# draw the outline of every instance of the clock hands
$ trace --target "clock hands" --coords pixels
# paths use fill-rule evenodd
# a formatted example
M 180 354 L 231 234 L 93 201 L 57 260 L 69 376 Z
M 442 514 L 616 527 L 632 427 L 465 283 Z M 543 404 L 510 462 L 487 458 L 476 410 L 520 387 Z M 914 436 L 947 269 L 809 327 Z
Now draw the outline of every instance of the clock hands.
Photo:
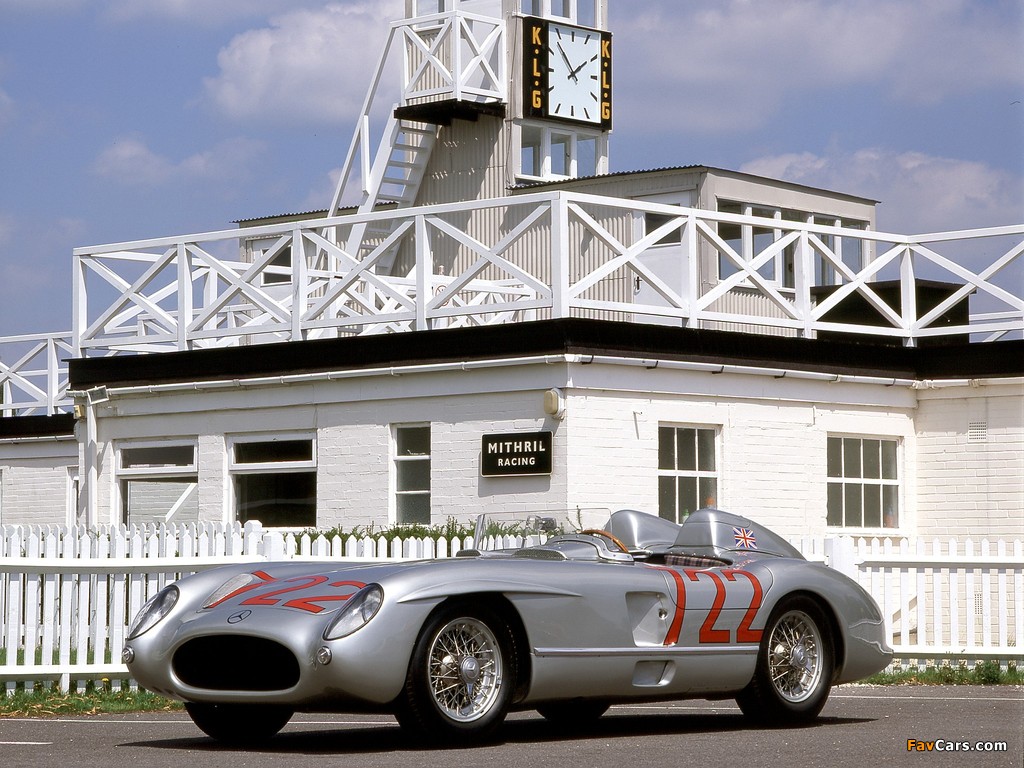
M 561 44 L 562 43 L 556 43 L 557 47 L 569 71 L 567 76 L 575 82 L 579 83 L 577 75 L 582 68 L 588 63 L 586 62 L 578 67 L 574 68 L 570 61 Z

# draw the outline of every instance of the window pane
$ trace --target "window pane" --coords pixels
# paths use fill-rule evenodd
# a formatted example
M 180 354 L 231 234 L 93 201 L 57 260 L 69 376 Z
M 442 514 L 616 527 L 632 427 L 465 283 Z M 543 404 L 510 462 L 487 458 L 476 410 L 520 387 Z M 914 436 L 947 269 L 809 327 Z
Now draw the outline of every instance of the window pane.
M 833 477 L 837 478 L 842 477 L 842 447 L 843 443 L 840 438 L 829 437 L 827 441 L 827 471 L 828 477 Z
M 583 177 L 596 175 L 598 155 L 596 137 L 577 137 L 577 176 Z
M 126 469 L 133 468 L 175 467 L 192 466 L 195 462 L 195 447 L 191 445 L 181 446 L 162 446 L 135 448 L 126 448 L 121 451 L 121 466 Z
M 543 171 L 542 164 L 542 132 L 536 128 L 523 127 L 521 138 L 522 145 L 521 160 L 521 172 L 526 175 L 535 176 L 541 176 Z
M 877 479 L 881 477 L 880 468 L 880 441 L 867 439 L 863 441 L 863 478 Z
M 862 511 L 861 486 L 854 484 L 846 484 L 844 487 L 844 525 L 848 527 L 862 527 L 863 522 Z
M 698 495 L 697 478 L 693 477 L 680 477 L 678 480 L 678 517 L 677 521 L 681 522 L 690 514 L 699 508 Z
M 397 429 L 397 456 L 428 456 L 430 452 L 430 427 L 404 427 Z
M 430 523 L 430 494 L 402 494 L 397 497 L 397 520 L 398 524 Z
M 864 526 L 874 528 L 881 527 L 882 521 L 882 513 L 881 486 L 873 485 L 867 485 L 863 487 L 864 510 Z
M 862 477 L 861 470 L 861 453 L 860 440 L 853 438 L 846 438 L 844 441 L 844 466 L 843 476 L 847 478 L 858 478 Z
M 897 479 L 897 442 L 887 440 L 881 442 L 881 470 L 883 479 L 889 479 L 893 480 Z
M 899 525 L 898 490 L 897 486 L 882 486 L 883 527 L 888 528 L 897 528 Z
M 286 269 L 288 272 L 284 273 L 276 271 L 264 271 L 262 276 L 264 285 L 286 284 L 291 282 L 291 274 L 292 260 L 291 249 L 289 245 L 271 259 L 268 266 Z
M 249 464 L 300 461 L 311 461 L 313 457 L 312 440 L 281 440 L 277 441 L 236 443 L 234 447 L 236 464 Z
M 676 522 L 676 482 L 674 477 L 667 477 L 663 476 L 658 478 L 659 500 L 659 517 Z
M 828 482 L 827 507 L 827 525 L 830 526 L 838 527 L 843 525 L 843 485 L 839 483 Z
M 664 214 L 648 212 L 645 215 L 645 234 L 649 234 L 658 228 L 672 221 L 674 217 Z M 681 243 L 681 228 L 677 228 L 663 236 L 655 242 L 657 245 Z
M 197 477 L 181 479 L 136 479 L 121 481 L 122 502 L 122 520 L 126 524 L 198 522 L 199 517 Z
M 671 470 L 675 469 L 675 429 L 668 427 L 659 427 L 659 469 L 667 470 Z
M 696 452 L 696 429 L 677 429 L 677 469 L 693 471 L 697 469 Z
M 552 133 L 551 138 L 551 175 L 567 176 L 570 175 L 571 167 L 571 139 L 570 135 Z
M 397 463 L 397 491 L 424 491 L 430 489 L 430 460 L 413 460 L 411 461 L 401 461 Z
M 714 508 L 717 506 L 717 479 L 705 477 L 699 479 L 699 498 L 700 506 Z
M 715 451 L 715 431 L 707 429 L 697 430 L 698 452 L 698 468 L 702 471 L 714 471 L 716 468 Z
M 237 507 L 237 519 L 242 523 L 257 519 L 266 527 L 314 527 L 316 523 L 316 472 L 294 472 L 290 473 L 269 473 L 249 475 L 236 475 L 235 480 Z

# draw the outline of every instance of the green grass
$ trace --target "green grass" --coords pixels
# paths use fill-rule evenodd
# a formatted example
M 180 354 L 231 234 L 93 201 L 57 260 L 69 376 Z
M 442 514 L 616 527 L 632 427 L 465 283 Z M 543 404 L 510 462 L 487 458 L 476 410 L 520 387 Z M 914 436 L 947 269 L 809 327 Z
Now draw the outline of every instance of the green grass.
M 880 685 L 1017 685 L 1024 684 L 1024 676 L 1014 662 L 1010 662 L 1005 670 L 995 661 L 978 662 L 973 668 L 962 662 L 956 665 L 944 664 L 928 667 L 924 670 L 910 669 L 905 670 L 891 669 L 864 679 L 864 683 Z
M 182 710 L 182 704 L 145 691 L 113 691 L 106 687 L 95 687 L 91 683 L 83 693 L 63 693 L 50 687 L 38 687 L 31 694 L 20 689 L 10 696 L 0 695 L 0 718 L 23 717 L 49 717 L 71 715 L 83 716 L 135 712 L 173 712 Z M 923 670 L 886 671 L 866 679 L 862 683 L 878 685 L 1017 685 L 1024 684 L 1024 677 L 1013 663 L 1005 671 L 995 662 L 984 662 L 972 667 L 962 664 L 955 666 L 941 665 Z
M 113 691 L 88 687 L 83 693 L 63 693 L 52 688 L 38 688 L 30 693 L 20 689 L 9 696 L 0 695 L 0 718 L 23 717 L 50 717 L 66 715 L 91 715 L 133 712 L 161 712 L 182 710 L 182 704 L 142 690 L 134 691 L 127 690 Z

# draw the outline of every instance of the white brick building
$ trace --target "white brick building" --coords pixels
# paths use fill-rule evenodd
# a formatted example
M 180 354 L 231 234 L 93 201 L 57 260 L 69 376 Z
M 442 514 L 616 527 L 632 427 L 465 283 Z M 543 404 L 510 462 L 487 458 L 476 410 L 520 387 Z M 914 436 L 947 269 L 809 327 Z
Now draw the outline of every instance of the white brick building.
M 613 106 L 607 0 L 408 0 L 407 18 L 393 29 L 390 54 L 403 57 L 402 102 L 375 135 L 369 110 L 357 131 L 334 199 L 324 212 L 252 219 L 230 231 L 75 249 L 76 305 L 67 393 L 53 408 L 77 414 L 39 418 L 34 395 L 21 405 L 0 368 L 0 401 L 12 417 L 0 419 L 0 523 L 261 519 L 265 524 L 300 528 L 466 520 L 482 511 L 633 507 L 676 519 L 709 502 L 754 517 L 784 533 L 1016 537 L 1024 532 L 1024 308 L 1018 275 L 1024 226 L 910 237 L 876 232 L 874 200 L 698 165 L 609 174 L 608 148 Z M 558 77 L 537 39 L 567 31 L 603 42 L 591 78 Z M 494 477 L 486 467 L 485 437 L 549 448 L 552 471 Z M 457 67 L 454 51 L 477 53 Z M 535 449 L 513 459 L 539 460 Z

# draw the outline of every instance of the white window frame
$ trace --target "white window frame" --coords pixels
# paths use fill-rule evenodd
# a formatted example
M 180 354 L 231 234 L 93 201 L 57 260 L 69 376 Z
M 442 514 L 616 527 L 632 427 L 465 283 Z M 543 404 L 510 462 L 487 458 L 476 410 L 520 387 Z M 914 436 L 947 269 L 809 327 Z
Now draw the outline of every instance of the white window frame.
M 607 172 L 607 133 L 597 130 L 529 121 L 517 126 L 516 136 L 517 140 L 518 171 L 517 178 L 525 183 L 563 180 L 578 178 L 580 174 L 579 144 L 583 140 L 595 140 L 595 165 L 593 173 L 598 176 Z M 540 175 L 525 172 L 523 165 L 524 135 L 525 131 L 536 131 L 540 133 L 541 140 L 539 145 L 540 163 Z M 552 153 L 553 139 L 556 136 L 569 138 L 568 158 L 568 174 L 553 174 Z
M 228 502 L 225 514 L 228 522 L 238 519 L 238 500 L 235 482 L 235 478 L 242 475 L 281 474 L 317 472 L 317 460 L 318 452 L 316 432 L 299 431 L 278 433 L 242 433 L 226 436 Z M 307 460 L 278 461 L 245 463 L 236 461 L 235 454 L 236 446 L 243 444 L 284 442 L 309 441 L 311 458 Z M 297 526 L 280 526 L 284 529 L 291 529 Z
M 429 524 L 432 519 L 432 512 L 429 520 L 425 523 L 407 523 L 399 520 L 399 497 L 417 495 L 427 496 L 429 510 L 432 506 L 433 485 L 432 481 L 433 441 L 433 429 L 430 422 L 410 422 L 408 423 L 396 423 L 391 425 L 390 471 L 389 494 L 390 501 L 389 518 L 392 523 L 401 525 L 408 524 Z M 398 487 L 398 472 L 401 462 L 424 461 L 429 462 L 430 470 L 428 481 L 428 488 L 424 490 L 401 491 Z M 404 429 L 426 429 L 428 433 L 428 453 L 424 455 L 408 456 L 400 456 L 398 452 L 399 438 L 399 431 Z
M 900 435 L 885 434 L 867 434 L 829 431 L 826 436 L 826 462 L 825 481 L 826 485 L 825 522 L 827 531 L 836 533 L 853 534 L 892 535 L 898 533 L 905 525 L 905 517 L 907 513 L 906 498 L 905 441 Z M 840 458 L 844 474 L 836 476 L 830 474 L 828 466 L 829 441 L 833 439 L 842 441 L 851 440 L 859 440 L 862 457 L 864 441 L 876 441 L 895 444 L 896 478 L 864 478 L 862 464 L 860 477 L 845 477 L 845 458 Z M 884 490 L 880 490 L 880 526 L 863 526 L 864 511 L 863 494 L 861 505 L 861 526 L 847 526 L 845 522 L 846 514 L 845 489 L 847 485 L 858 485 L 862 489 L 867 486 L 874 486 L 895 488 L 896 514 L 896 524 L 890 527 L 885 524 Z M 829 486 L 839 484 L 844 490 L 842 497 L 842 524 L 829 524 Z M 845 457 L 845 441 L 843 455 Z
M 658 514 L 662 517 L 661 486 L 662 478 L 673 478 L 677 483 L 679 478 L 693 478 L 696 482 L 698 495 L 697 506 L 691 513 L 705 506 L 706 500 L 700 498 L 701 480 L 713 479 L 715 483 L 715 493 L 714 506 L 721 507 L 722 484 L 723 480 L 722 467 L 722 443 L 723 429 L 721 424 L 701 423 L 658 422 L 657 445 L 658 464 L 657 468 L 658 488 Z M 678 430 L 691 430 L 712 432 L 714 468 L 710 470 L 701 470 L 698 456 L 696 469 L 661 468 L 661 434 L 663 429 L 671 429 L 673 433 L 674 445 L 678 445 Z M 679 502 L 678 489 L 674 493 L 675 505 L 673 522 L 681 523 L 685 518 L 679 519 Z M 678 457 L 675 462 L 678 466 Z
M 126 506 L 128 502 L 124 492 L 124 483 L 136 480 L 186 480 L 193 478 L 192 487 L 182 495 L 166 516 L 164 522 L 172 522 L 181 502 L 198 491 L 198 438 L 183 438 L 160 440 L 128 440 L 115 442 L 115 467 L 114 474 L 116 518 L 124 523 L 130 523 L 130 511 Z M 159 449 L 161 448 L 192 448 L 192 461 L 187 464 L 162 465 L 147 467 L 124 467 L 125 452 L 137 449 Z M 71 468 L 75 470 L 74 476 L 69 476 L 69 486 L 77 479 L 77 468 Z M 74 487 L 69 487 L 68 491 L 69 498 L 74 492 Z
M 526 15 L 563 20 L 573 23 L 596 28 L 604 28 L 605 21 L 602 17 L 602 0 L 531 0 L 522 0 L 520 7 L 521 12 Z M 567 7 L 567 14 L 562 12 L 555 13 L 555 8 L 559 6 Z M 580 13 L 581 8 L 587 7 L 591 8 L 589 12 Z
M 723 211 L 723 206 L 739 208 L 740 215 L 772 219 L 777 222 L 795 222 L 869 231 L 870 225 L 868 221 L 847 219 L 831 214 L 813 213 L 792 209 L 783 209 L 767 204 L 745 202 L 727 198 L 717 198 L 715 211 L 733 213 L 733 211 Z M 773 258 L 773 277 L 764 281 L 783 292 L 795 293 L 796 263 L 800 256 L 796 242 L 778 252 Z M 753 224 L 741 224 L 739 255 L 744 262 L 749 263 L 756 257 L 755 239 L 764 233 L 755 234 Z M 813 281 L 815 285 L 827 285 L 839 283 L 839 276 L 836 269 L 819 256 L 815 256 Z M 822 235 L 823 242 L 842 259 L 843 253 L 843 238 Z M 867 265 L 871 257 L 870 244 L 863 240 L 859 256 L 860 264 L 855 271 Z M 731 272 L 723 277 L 722 272 L 723 255 L 718 254 L 715 264 L 717 279 L 721 281 L 736 273 Z M 783 228 L 771 228 L 773 243 L 783 238 Z M 746 287 L 755 286 L 747 277 L 740 284 Z

